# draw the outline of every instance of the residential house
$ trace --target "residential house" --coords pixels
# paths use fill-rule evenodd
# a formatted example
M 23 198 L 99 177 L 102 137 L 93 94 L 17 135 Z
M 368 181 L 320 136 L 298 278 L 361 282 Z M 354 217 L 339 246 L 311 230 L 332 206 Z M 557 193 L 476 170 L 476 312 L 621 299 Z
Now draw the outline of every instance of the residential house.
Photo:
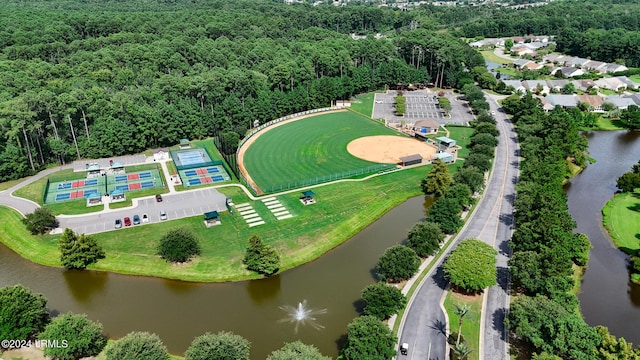
M 525 87 L 520 80 L 503 80 L 503 81 L 508 88 L 510 86 L 514 88 L 514 92 L 517 93 L 525 94 L 526 93 L 526 89 Z
M 576 90 L 579 90 L 584 92 L 588 92 L 592 89 L 594 89 L 599 90 L 600 88 L 593 80 L 589 79 L 584 79 L 580 80 L 575 80 L 570 82 L 573 83 Z
M 564 56 L 560 54 L 549 54 L 544 56 L 543 55 L 542 61 L 548 63 L 559 63 L 560 59 L 562 59 Z
M 489 47 L 504 46 L 504 40 L 499 38 L 487 38 L 470 43 L 469 46 L 476 48 Z
M 524 47 L 525 44 L 522 45 L 517 47 L 515 46 L 511 48 L 511 53 L 515 53 L 516 55 L 521 57 L 525 55 L 529 55 L 534 56 L 536 55 L 536 51 L 532 49 L 525 46 Z
M 576 57 L 578 58 L 573 58 L 573 59 L 565 63 L 566 66 L 575 67 L 579 68 L 589 62 L 589 59 L 587 59 Z
M 638 106 L 640 106 L 640 94 L 632 94 L 634 95 L 625 96 L 625 97 L 630 99 Z
M 559 66 L 569 66 L 566 64 L 576 59 L 573 57 L 567 56 L 563 56 L 559 58 L 558 58 L 557 62 Z
M 636 105 L 636 104 L 632 98 L 613 95 L 615 96 L 607 96 L 604 102 L 608 102 L 613 104 L 617 109 L 621 110 L 625 110 L 631 105 Z
M 529 63 L 533 61 L 525 59 L 519 59 L 515 61 L 514 60 L 513 64 L 515 68 L 522 69 Z
M 626 89 L 627 85 L 627 84 L 616 78 L 602 78 L 595 81 L 595 83 L 602 89 L 606 89 L 618 92 L 619 91 Z
M 514 44 L 523 43 L 524 43 L 525 39 L 523 37 L 518 36 L 510 38 L 513 40 Z
M 578 101 L 589 105 L 590 111 L 595 112 L 604 112 L 603 108 L 602 107 L 603 103 L 605 102 L 603 97 L 596 95 L 588 95 L 584 94 L 586 95 L 577 95 Z
M 546 112 L 553 110 L 554 106 L 554 105 L 551 104 L 548 98 L 535 95 L 534 96 L 534 97 L 540 99 L 540 102 L 541 100 L 543 110 Z
M 530 70 L 538 70 L 544 67 L 544 65 L 533 62 L 529 62 L 523 67 Z
M 564 108 L 573 108 L 577 107 L 577 101 L 575 95 L 552 94 L 547 96 L 546 98 L 552 106 L 560 106 Z
M 547 85 L 545 81 L 539 80 L 523 80 L 523 85 L 527 90 L 531 92 L 539 95 L 544 94 L 548 94 L 550 93 L 550 89 Z
M 550 90 L 551 91 L 559 92 L 570 82 L 567 80 L 547 80 L 546 83 Z
M 629 70 L 628 69 L 626 66 L 617 64 L 608 64 L 605 68 L 607 73 L 613 73 L 623 71 Z
M 590 60 L 588 62 L 582 65 L 582 68 L 587 70 L 590 71 L 597 71 L 602 72 L 607 70 L 602 70 L 606 67 L 607 63 L 598 61 Z
M 559 70 L 565 78 L 579 76 L 584 75 L 584 71 L 578 68 L 572 67 L 564 67 L 560 68 L 557 68 L 553 70 L 552 69 L 552 74 L 556 74 Z
M 637 83 L 633 81 L 629 78 L 625 76 L 617 76 L 613 78 L 615 78 L 621 81 L 627 85 L 626 88 L 628 89 L 632 89 L 634 90 L 639 88 L 640 84 Z

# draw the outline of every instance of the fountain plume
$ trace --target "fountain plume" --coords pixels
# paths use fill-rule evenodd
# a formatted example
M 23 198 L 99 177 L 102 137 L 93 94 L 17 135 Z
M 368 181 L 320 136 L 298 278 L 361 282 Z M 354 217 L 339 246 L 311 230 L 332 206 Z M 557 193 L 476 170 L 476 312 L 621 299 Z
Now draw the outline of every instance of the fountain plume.
M 298 303 L 297 307 L 286 305 L 280 306 L 280 309 L 287 313 L 287 317 L 280 320 L 277 322 L 287 322 L 295 324 L 294 330 L 297 334 L 299 325 L 308 325 L 318 330 L 325 327 L 319 324 L 318 324 L 315 317 L 317 315 L 324 314 L 328 311 L 325 309 L 312 309 L 307 306 L 306 300 L 302 300 L 304 301 Z

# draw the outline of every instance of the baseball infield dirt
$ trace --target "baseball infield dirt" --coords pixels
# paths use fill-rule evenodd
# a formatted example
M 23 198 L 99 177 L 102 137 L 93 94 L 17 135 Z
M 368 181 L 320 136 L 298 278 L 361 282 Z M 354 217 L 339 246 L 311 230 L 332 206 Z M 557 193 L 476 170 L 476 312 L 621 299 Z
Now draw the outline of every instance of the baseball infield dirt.
M 382 135 L 384 136 L 374 136 L 362 137 L 352 141 L 348 144 L 347 149 L 349 153 L 359 158 L 373 162 L 384 163 L 400 163 L 400 157 L 416 154 L 420 154 L 423 159 L 430 160 L 437 151 L 435 147 L 424 142 L 416 139 L 398 136 Z

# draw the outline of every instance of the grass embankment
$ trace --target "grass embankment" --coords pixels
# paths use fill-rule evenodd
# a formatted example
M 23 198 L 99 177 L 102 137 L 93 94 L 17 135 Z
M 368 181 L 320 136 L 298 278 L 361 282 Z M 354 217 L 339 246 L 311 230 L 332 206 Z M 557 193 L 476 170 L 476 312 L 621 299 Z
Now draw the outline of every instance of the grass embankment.
M 449 138 L 456 140 L 458 146 L 462 147 L 458 152 L 458 157 L 462 158 L 466 158 L 469 154 L 469 150 L 470 138 L 474 131 L 474 129 L 470 127 L 454 126 L 449 125 L 446 127 L 450 134 Z
M 640 229 L 637 224 L 640 224 L 640 193 L 625 193 L 617 194 L 610 200 L 606 204 L 602 209 L 603 219 L 603 223 L 614 243 L 621 251 L 631 255 L 636 253 L 640 248 Z
M 329 185 L 314 189 L 318 203 L 306 207 L 300 203 L 298 192 L 276 197 L 295 217 L 278 222 L 261 201 L 250 203 L 267 224 L 250 228 L 239 214 L 221 213 L 222 225 L 209 228 L 205 227 L 201 217 L 187 218 L 111 231 L 93 235 L 99 244 L 105 249 L 107 257 L 89 268 L 121 273 L 161 277 L 191 281 L 229 281 L 256 278 L 256 274 L 245 270 L 242 261 L 248 240 L 253 235 L 259 235 L 264 242 L 275 247 L 281 257 L 281 270 L 289 269 L 314 259 L 348 239 L 391 209 L 407 199 L 420 194 L 419 184 L 431 167 L 427 166 L 390 173 L 361 182 L 347 182 Z M 24 228 L 17 213 L 7 208 L 0 208 L 0 216 L 5 220 L 0 227 L 1 241 L 24 257 L 34 262 L 58 267 L 59 254 L 56 243 L 59 235 L 31 236 Z M 199 236 L 203 254 L 189 263 L 178 265 L 167 263 L 156 255 L 156 247 L 160 237 L 169 230 L 178 227 L 189 227 Z M 228 187 L 218 189 L 231 198 L 236 204 L 250 201 L 239 188 Z M 463 164 L 459 162 L 451 167 L 452 173 Z
M 626 130 L 622 123 L 619 119 L 613 119 L 605 118 L 601 115 L 596 119 L 596 124 L 594 128 L 590 128 L 580 129 L 586 131 L 599 130 L 603 130 L 607 131 L 612 130 Z
M 480 51 L 480 52 L 485 60 L 501 64 L 512 64 L 513 60 L 506 59 L 498 56 L 494 53 L 494 50 L 482 50 L 484 51 Z
M 470 311 L 465 315 L 462 327 L 462 335 L 468 347 L 472 351 L 468 358 L 469 360 L 480 359 L 479 348 L 479 341 L 480 323 L 483 295 L 469 296 L 463 295 L 452 291 L 448 291 L 444 304 L 449 319 L 450 331 L 451 334 L 458 334 L 459 316 L 454 313 L 456 309 L 455 305 L 469 304 L 471 307 Z
M 372 117 L 373 103 L 374 103 L 375 93 L 372 92 L 370 93 L 356 95 L 352 101 L 351 100 L 351 105 L 350 109 L 368 117 Z
M 26 179 L 27 178 L 21 178 L 23 179 L 12 180 L 0 183 L 0 191 L 6 190 L 20 183 Z

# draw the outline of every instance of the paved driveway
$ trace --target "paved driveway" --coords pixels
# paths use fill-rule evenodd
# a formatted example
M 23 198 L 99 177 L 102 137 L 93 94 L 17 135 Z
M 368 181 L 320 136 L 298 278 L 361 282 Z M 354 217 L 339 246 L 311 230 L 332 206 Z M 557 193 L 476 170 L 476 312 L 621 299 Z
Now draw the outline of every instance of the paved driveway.
M 70 228 L 77 233 L 91 234 L 101 232 L 114 230 L 115 219 L 132 218 L 136 214 L 141 217 L 146 212 L 149 216 L 149 224 L 161 221 L 159 217 L 160 211 L 166 211 L 169 220 L 202 215 L 206 212 L 215 211 L 226 211 L 226 196 L 222 194 L 212 187 L 200 190 L 163 195 L 163 201 L 159 203 L 152 197 L 134 200 L 135 207 L 92 214 L 69 216 L 62 215 L 58 217 L 60 228 Z

